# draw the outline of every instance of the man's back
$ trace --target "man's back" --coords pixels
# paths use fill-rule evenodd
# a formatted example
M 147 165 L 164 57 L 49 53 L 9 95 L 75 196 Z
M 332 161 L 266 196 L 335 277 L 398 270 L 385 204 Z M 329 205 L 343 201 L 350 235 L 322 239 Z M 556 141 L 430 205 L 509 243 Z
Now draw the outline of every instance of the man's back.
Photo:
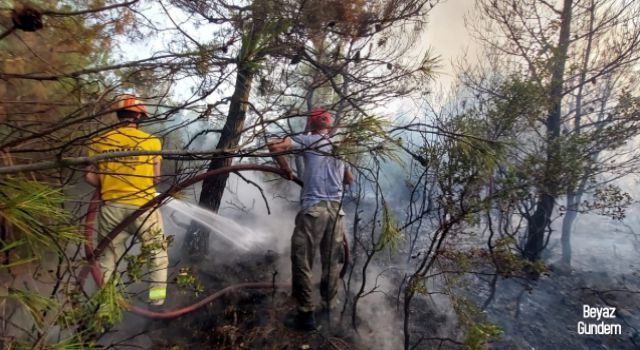
M 293 149 L 303 150 L 304 164 L 304 173 L 302 177 L 304 185 L 301 195 L 302 207 L 308 208 L 321 201 L 339 202 L 342 196 L 345 167 L 344 162 L 336 158 L 333 154 L 333 146 L 328 138 L 319 134 L 313 134 L 309 135 L 298 135 L 292 137 L 293 143 L 292 142 Z
M 100 179 L 102 200 L 112 200 L 119 203 L 140 206 L 152 199 L 155 193 L 154 178 L 154 163 L 160 156 L 138 155 L 114 158 L 98 162 L 98 172 Z M 105 133 L 93 138 L 90 145 L 89 156 L 101 153 L 131 151 L 161 151 L 161 144 L 159 140 L 147 133 L 132 127 L 122 127 Z

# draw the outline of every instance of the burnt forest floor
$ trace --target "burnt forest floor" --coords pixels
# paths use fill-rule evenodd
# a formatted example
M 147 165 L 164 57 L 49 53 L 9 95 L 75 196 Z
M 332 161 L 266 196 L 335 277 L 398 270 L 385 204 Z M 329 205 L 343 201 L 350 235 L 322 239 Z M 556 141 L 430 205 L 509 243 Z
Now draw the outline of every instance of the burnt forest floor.
M 500 340 L 491 343 L 488 348 L 509 350 L 522 349 L 609 349 L 622 350 L 640 349 L 640 273 L 617 274 L 589 271 L 568 271 L 555 269 L 536 280 L 499 279 L 493 300 L 483 313 L 487 320 L 499 326 L 504 332 Z M 375 349 L 375 344 L 361 345 L 367 343 L 367 331 L 356 337 L 349 325 L 339 324 L 338 315 L 334 315 L 331 325 L 323 324 L 319 332 L 300 332 L 291 330 L 285 326 L 285 318 L 293 309 L 288 288 L 277 289 L 243 290 L 230 293 L 199 310 L 178 318 L 169 320 L 149 320 L 127 313 L 122 324 L 101 341 L 119 349 L 327 349 Z M 190 304 L 215 291 L 235 283 L 250 282 L 268 282 L 274 280 L 278 257 L 267 254 L 259 254 L 248 259 L 222 264 L 207 262 L 196 264 L 195 274 L 199 276 L 207 292 L 197 298 L 192 292 L 180 291 L 171 285 L 167 308 L 172 309 Z M 457 342 L 423 341 L 415 349 L 459 349 L 464 338 L 455 318 L 447 308 L 448 303 L 418 300 L 414 302 L 412 330 L 425 336 L 434 335 L 455 340 Z M 577 322 L 599 323 L 600 321 L 583 319 L 584 304 L 596 307 L 616 307 L 616 318 L 603 321 L 622 325 L 622 335 L 578 335 Z M 473 278 L 463 291 L 480 306 L 490 294 L 490 284 Z M 401 340 L 396 347 L 385 345 L 384 349 L 402 349 Z M 395 307 L 396 300 L 390 296 L 386 301 Z M 400 324 L 396 327 L 399 335 L 403 330 Z
M 280 349 L 284 350 L 317 349 L 334 349 L 338 350 L 365 349 L 357 346 L 350 340 L 353 335 L 343 331 L 339 324 L 338 315 L 333 315 L 331 324 L 322 323 L 318 331 L 310 332 L 295 331 L 285 326 L 285 318 L 295 310 L 289 296 L 290 292 L 289 288 L 267 288 L 254 290 L 238 290 L 227 294 L 213 302 L 195 311 L 175 319 L 163 320 L 149 320 L 127 312 L 122 323 L 102 339 L 101 343 L 119 349 L 165 349 L 169 350 L 188 349 Z M 236 283 L 274 281 L 274 273 L 277 261 L 271 254 L 259 254 L 250 258 L 244 257 L 242 262 L 230 262 L 223 264 L 214 264 L 210 261 L 189 262 L 205 288 L 205 293 L 195 297 L 191 291 L 178 290 L 173 284 L 169 288 L 166 309 L 171 310 L 187 305 L 203 298 L 211 293 Z
M 592 271 L 570 271 L 552 267 L 552 271 L 535 281 L 519 281 L 511 279 L 503 279 L 498 282 L 494 298 L 486 310 L 489 320 L 503 329 L 504 335 L 500 340 L 491 344 L 490 349 L 560 349 L 564 350 L 577 349 L 599 349 L 625 350 L 640 349 L 640 271 L 623 274 L 614 274 Z M 619 324 L 623 332 L 619 335 L 596 335 L 578 334 L 578 325 L 580 321 L 587 323 Z M 583 313 L 584 304 L 593 307 L 616 307 L 615 318 L 603 319 L 585 319 Z M 489 284 L 475 284 L 472 296 L 481 306 L 490 293 Z

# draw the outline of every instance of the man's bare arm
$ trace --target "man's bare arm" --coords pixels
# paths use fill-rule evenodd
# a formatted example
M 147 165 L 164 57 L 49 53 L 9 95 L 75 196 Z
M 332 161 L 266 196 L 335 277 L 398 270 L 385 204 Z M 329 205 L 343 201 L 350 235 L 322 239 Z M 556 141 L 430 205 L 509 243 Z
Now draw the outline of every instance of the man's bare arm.
M 99 177 L 96 172 L 96 167 L 93 163 L 85 168 L 85 171 L 84 178 L 87 183 L 96 188 L 100 186 L 100 181 Z
M 292 149 L 292 143 L 290 138 L 287 137 L 283 139 L 274 139 L 269 141 L 268 146 L 270 152 L 284 152 Z M 273 157 L 276 162 L 280 168 L 286 172 L 287 178 L 292 179 L 293 177 L 293 172 L 288 163 L 286 157 L 282 155 L 278 155 Z

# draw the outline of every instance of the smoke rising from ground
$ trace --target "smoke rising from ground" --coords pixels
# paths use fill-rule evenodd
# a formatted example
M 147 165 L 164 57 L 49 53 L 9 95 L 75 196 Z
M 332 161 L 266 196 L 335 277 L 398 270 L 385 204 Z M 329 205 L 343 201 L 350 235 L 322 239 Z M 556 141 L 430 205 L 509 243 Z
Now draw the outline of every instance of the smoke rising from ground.
M 231 176 L 219 216 L 200 208 L 184 205 L 167 204 L 162 210 L 168 234 L 174 235 L 175 239 L 170 252 L 172 265 L 186 260 L 181 249 L 185 232 L 185 225 L 196 217 L 202 224 L 211 226 L 210 260 L 206 264 L 220 265 L 233 262 L 250 263 L 259 254 L 274 251 L 281 257 L 277 261 L 277 282 L 290 282 L 290 264 L 288 256 L 290 249 L 290 239 L 298 209 L 299 186 L 275 177 L 257 173 L 242 173 L 249 183 L 235 175 Z M 627 217 L 623 222 L 589 213 L 579 215 L 574 228 L 573 245 L 573 269 L 577 271 L 598 272 L 615 275 L 624 275 L 638 269 L 637 257 L 640 246 L 636 232 L 640 232 L 640 223 L 637 219 L 640 208 L 636 205 L 628 208 Z M 402 345 L 402 328 L 401 311 L 396 308 L 395 299 L 398 292 L 400 277 L 404 272 L 411 272 L 411 264 L 401 265 L 391 259 L 379 259 L 367 272 L 367 282 L 365 289 L 369 294 L 359 302 L 358 311 L 361 333 L 360 341 L 371 349 L 396 349 Z M 425 315 L 414 320 L 417 332 L 424 328 L 425 334 L 460 340 L 459 325 L 448 295 L 444 294 L 441 281 L 431 280 L 427 286 L 432 295 L 416 297 L 416 311 Z M 383 185 L 385 194 L 400 221 L 403 217 L 408 193 L 407 186 L 399 186 L 404 164 L 389 163 L 384 166 L 383 173 L 389 174 Z M 529 312 L 538 312 L 531 305 L 549 305 L 555 296 L 546 290 L 541 297 L 534 289 L 533 296 L 523 293 L 520 301 L 522 317 L 527 317 Z M 557 218 L 552 227 L 554 231 L 549 244 L 551 264 L 560 258 L 561 248 L 559 240 L 561 224 L 561 218 Z M 347 203 L 345 207 L 347 214 L 346 235 L 353 243 L 353 206 Z M 499 292 L 497 297 L 511 300 L 507 296 L 517 296 L 519 286 L 510 286 L 505 284 L 504 292 Z M 635 184 L 628 178 L 620 185 L 636 198 Z M 362 205 L 361 220 L 366 221 L 371 217 L 372 206 Z M 195 204 L 199 188 L 195 188 L 184 192 L 194 194 L 186 200 Z M 469 237 L 470 242 L 460 242 L 471 246 L 478 243 L 477 237 Z M 139 330 L 143 320 L 127 324 Z M 314 272 L 316 279 L 320 277 L 319 265 L 316 261 Z M 430 228 L 425 224 L 423 238 L 425 243 Z M 352 282 L 352 286 L 359 286 L 361 279 L 358 275 Z M 503 326 L 509 332 L 516 331 L 517 326 Z M 234 248 L 233 239 L 243 242 Z M 270 211 L 269 215 L 263 196 L 267 199 Z M 482 287 L 477 290 L 487 287 L 485 283 L 476 281 Z M 340 297 L 344 303 L 345 295 L 341 292 Z M 344 320 L 349 323 L 349 313 Z M 214 291 L 206 290 L 205 295 Z M 486 293 L 477 291 L 485 297 Z M 541 299 L 549 303 L 540 303 Z M 262 188 L 262 193 L 255 186 Z M 356 274 L 361 270 L 359 265 Z

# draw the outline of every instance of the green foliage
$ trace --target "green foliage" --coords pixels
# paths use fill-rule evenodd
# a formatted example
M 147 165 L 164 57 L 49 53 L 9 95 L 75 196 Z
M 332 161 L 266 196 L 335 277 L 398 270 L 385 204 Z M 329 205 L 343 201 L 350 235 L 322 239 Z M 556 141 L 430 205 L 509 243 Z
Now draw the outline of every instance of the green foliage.
M 292 21 L 288 19 L 282 18 L 268 18 L 264 23 L 261 29 L 256 46 L 256 51 L 261 52 L 268 52 L 274 50 L 280 36 L 285 33 L 289 31 L 292 26 Z M 270 52 L 276 54 L 278 52 Z
M 127 302 L 122 290 L 122 286 L 118 277 L 114 274 L 103 288 L 94 293 L 88 300 L 84 299 L 83 293 L 78 290 L 72 291 L 68 296 L 72 302 L 73 307 L 66 308 L 61 315 L 60 324 L 65 327 L 74 328 L 80 326 L 76 331 L 73 338 L 67 339 L 56 345 L 61 347 L 66 346 L 78 346 L 78 341 L 83 340 L 90 343 L 92 338 L 106 331 L 116 324 L 122 319 L 124 310 L 126 309 Z
M 464 297 L 458 296 L 454 296 L 452 301 L 454 309 L 459 318 L 465 333 L 465 344 L 468 349 L 473 350 L 483 350 L 488 342 L 497 340 L 502 336 L 503 332 L 499 327 L 486 321 L 485 316 L 476 305 L 474 302 Z
M 0 253 L 4 253 L 8 254 L 12 251 L 17 251 L 18 248 L 27 243 L 23 240 L 17 240 L 12 242 L 7 243 L 1 242 L 5 245 L 0 248 Z M 19 260 L 4 264 L 0 264 L 0 270 L 7 269 L 32 262 L 39 258 L 35 257 L 27 258 L 19 259 Z
M 474 323 L 469 325 L 466 331 L 465 342 L 469 350 L 481 350 L 485 349 L 485 344 L 490 341 L 499 339 L 504 333 L 502 329 L 495 325 L 490 323 Z
M 631 195 L 629 193 L 623 192 L 621 188 L 610 183 L 609 185 L 596 189 L 593 195 L 593 202 L 585 201 L 580 205 L 588 210 L 592 210 L 601 215 L 609 217 L 615 220 L 623 220 L 626 216 L 626 210 L 633 202 Z
M 138 255 L 126 255 L 124 258 L 127 264 L 127 269 L 126 271 L 129 278 L 132 282 L 137 282 L 141 279 L 143 272 L 145 266 L 148 265 L 148 261 L 147 256 L 141 254 Z
M 44 251 L 53 249 L 62 254 L 66 244 L 71 241 L 80 242 L 83 238 L 79 233 L 78 227 L 70 224 L 70 215 L 62 208 L 64 197 L 60 190 L 56 189 L 45 183 L 18 177 L 6 177 L 0 179 L 0 220 L 14 232 L 11 236 L 21 238 L 10 242 L 3 242 L 3 251 L 16 256 L 18 261 L 27 262 L 38 259 Z M 28 252 L 21 251 L 20 247 L 26 247 Z M 19 264 L 15 261 L 11 265 Z
M 507 144 L 501 140 L 497 140 L 492 137 L 489 127 L 482 118 L 472 113 L 466 113 L 455 116 L 442 127 L 448 133 L 455 136 L 446 138 L 443 142 L 427 151 L 431 162 L 439 171 L 439 176 L 449 181 L 451 185 L 465 185 L 476 184 L 472 189 L 477 191 L 479 185 L 493 176 L 497 166 L 504 158 Z
M 383 203 L 382 224 L 379 239 L 376 246 L 376 250 L 382 250 L 386 248 L 394 252 L 397 252 L 404 236 L 403 236 L 402 232 L 398 227 L 395 219 L 389 208 L 387 202 Z
M 415 275 L 413 276 L 412 276 L 409 283 L 407 287 L 408 291 L 412 294 L 416 293 L 418 294 L 425 295 L 425 296 L 429 294 L 429 291 L 426 285 L 426 278 L 419 276 Z
M 504 278 L 508 278 L 516 276 L 522 276 L 530 274 L 539 275 L 549 272 L 549 268 L 542 260 L 532 261 L 524 258 L 520 255 L 515 247 L 517 243 L 515 239 L 510 237 L 505 237 L 496 240 L 493 244 L 493 248 L 490 250 L 481 249 L 473 251 L 471 254 L 493 264 L 497 274 Z
M 69 338 L 61 341 L 53 345 L 45 347 L 45 350 L 50 350 L 48 349 L 55 350 L 98 350 L 104 347 L 90 343 L 79 342 L 77 338 Z
M 250 27 L 244 30 L 242 36 L 242 45 L 238 57 L 239 65 L 255 74 L 262 68 L 261 64 L 267 54 L 279 54 L 278 49 L 276 44 L 280 35 L 288 31 L 291 26 L 291 21 L 280 18 L 268 18 L 263 21 L 260 19 L 260 28 L 255 22 L 251 22 Z
M 43 350 L 96 350 L 103 349 L 103 347 L 91 344 L 88 344 L 80 341 L 76 338 L 68 338 L 54 344 L 44 344 L 37 348 Z M 19 340 L 14 342 L 10 343 L 8 349 L 17 350 L 34 350 L 33 344 Z
M 585 133 L 579 134 L 574 133 L 557 137 L 548 147 L 557 149 L 556 156 L 545 170 L 546 174 L 556 180 L 553 187 L 548 190 L 555 190 L 554 195 L 561 195 L 568 192 L 570 188 L 575 187 L 582 175 L 588 170 L 588 166 L 592 163 L 588 155 L 588 150 L 593 140 L 591 136 Z M 544 172 L 537 172 L 536 181 L 542 189 L 544 186 Z M 538 164 L 542 163 L 543 159 L 540 159 Z
M 163 236 L 162 232 L 158 231 L 154 231 L 147 234 L 156 237 L 163 237 L 160 239 L 150 241 L 143 245 L 142 246 L 139 255 L 126 255 L 124 258 L 127 263 L 127 273 L 132 282 L 140 281 L 145 268 L 148 269 L 153 268 L 152 263 L 152 258 L 157 251 L 163 250 L 167 251 L 173 240 L 173 236 Z
M 335 152 L 339 155 L 347 159 L 352 163 L 356 163 L 360 156 L 364 154 L 373 154 L 385 160 L 401 161 L 397 154 L 396 140 L 391 140 L 388 136 L 387 128 L 390 124 L 389 120 L 383 117 L 369 115 L 371 116 L 362 116 L 346 125 L 339 131 L 340 141 L 336 146 Z
M 463 113 L 455 116 L 441 125 L 441 129 L 451 136 L 445 136 L 438 142 L 421 149 L 419 153 L 424 154 L 425 161 L 432 170 L 434 178 L 438 179 L 439 191 L 443 194 L 437 198 L 441 207 L 449 216 L 465 222 L 469 225 L 477 225 L 481 223 L 478 213 L 489 206 L 492 200 L 487 195 L 486 189 L 491 183 L 499 164 L 503 164 L 507 148 L 505 143 L 499 140 L 487 138 L 490 134 L 487 129 L 487 125 L 478 117 L 472 113 Z
M 538 275 L 549 272 L 549 267 L 541 261 L 531 261 L 523 258 L 518 252 L 516 246 L 517 242 L 514 238 L 508 237 L 498 239 L 492 243 L 492 249 L 481 249 L 475 248 L 467 251 L 451 249 L 447 249 L 440 252 L 441 262 L 449 266 L 455 267 L 456 271 L 464 272 L 471 271 L 474 266 L 480 266 L 486 263 L 493 264 L 497 274 L 504 278 L 508 278 L 516 276 L 524 276 L 530 274 Z
M 9 293 L 4 297 L 0 296 L 0 300 L 4 299 L 16 301 L 30 316 L 39 330 L 42 330 L 44 325 L 44 318 L 43 311 L 54 311 L 58 306 L 56 301 L 37 292 L 26 291 L 14 289 L 9 289 Z
M 11 258 L 10 262 L 0 266 L 13 274 L 13 268 L 19 265 L 37 266 L 46 269 L 55 259 L 42 260 L 45 255 L 52 253 L 59 257 L 61 271 L 72 268 L 64 258 L 69 244 L 80 244 L 84 238 L 79 233 L 78 227 L 69 223 L 73 220 L 70 214 L 62 208 L 65 198 L 61 191 L 45 183 L 18 177 L 0 177 L 0 217 L 7 229 L 7 235 L 0 250 L 4 258 Z M 40 333 L 45 333 L 53 325 L 59 325 L 64 330 L 74 330 L 74 336 L 57 344 L 41 345 L 41 349 L 89 349 L 82 337 L 102 332 L 121 319 L 123 309 L 126 305 L 124 297 L 116 286 L 116 282 L 112 281 L 88 300 L 80 290 L 75 279 L 66 279 L 60 281 L 62 287 L 55 299 L 39 290 L 30 290 L 28 286 L 10 286 L 6 295 L 0 296 L 0 302 L 11 301 L 26 311 L 33 321 L 35 329 Z M 30 349 L 34 345 L 25 340 L 14 342 L 14 348 Z M 85 333 L 77 330 L 78 325 L 90 331 Z
M 510 137 L 534 124 L 546 113 L 549 104 L 547 94 L 547 90 L 536 82 L 516 75 L 511 75 L 499 83 L 497 87 L 497 92 L 488 102 L 489 105 L 485 113 L 479 113 L 486 118 L 486 125 L 485 132 L 494 137 L 491 138 L 499 138 Z
M 449 264 L 455 267 L 457 271 L 461 271 L 462 272 L 471 270 L 472 261 L 470 252 L 461 251 L 459 250 L 447 249 L 442 251 L 440 255 L 442 258 L 446 259 Z
M 94 332 L 101 333 L 117 323 L 122 319 L 123 313 L 127 305 L 126 300 L 120 288 L 119 278 L 114 275 L 105 285 L 104 287 L 94 294 L 86 305 L 81 316 L 89 318 L 84 323 L 88 329 Z
M 184 268 L 180 268 L 179 273 L 176 278 L 176 283 L 178 288 L 185 289 L 189 289 L 193 290 L 194 294 L 197 296 L 204 292 L 204 286 L 197 276 L 192 273 L 191 269 L 187 267 L 182 267 Z

